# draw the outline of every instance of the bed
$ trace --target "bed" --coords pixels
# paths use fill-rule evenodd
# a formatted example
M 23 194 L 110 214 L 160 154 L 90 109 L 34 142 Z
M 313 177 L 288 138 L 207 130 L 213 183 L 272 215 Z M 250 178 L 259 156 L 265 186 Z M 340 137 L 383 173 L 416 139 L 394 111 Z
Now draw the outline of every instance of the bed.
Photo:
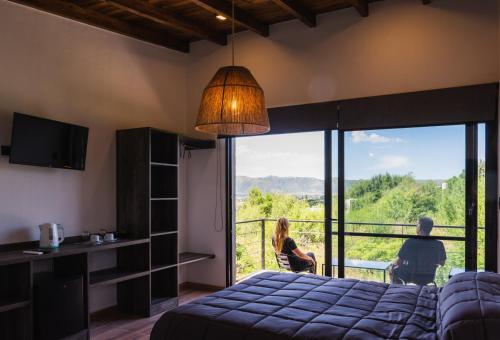
M 465 272 L 455 276 L 441 289 L 431 286 L 405 286 L 346 279 L 334 279 L 322 276 L 272 272 L 264 272 L 238 284 L 180 307 L 163 315 L 154 326 L 151 336 L 151 340 L 266 340 L 305 339 L 311 340 L 356 339 L 494 339 L 500 338 L 500 274 Z

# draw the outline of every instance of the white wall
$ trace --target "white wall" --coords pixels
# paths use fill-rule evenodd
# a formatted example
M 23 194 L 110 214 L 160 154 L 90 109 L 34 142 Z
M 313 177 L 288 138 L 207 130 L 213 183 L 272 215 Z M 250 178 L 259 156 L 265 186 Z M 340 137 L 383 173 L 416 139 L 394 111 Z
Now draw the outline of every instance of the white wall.
M 215 254 L 215 259 L 192 264 L 186 267 L 187 275 L 186 279 L 190 282 L 197 282 L 220 287 L 225 285 L 225 257 L 226 248 L 225 237 L 225 178 L 224 174 L 225 168 L 225 151 L 224 141 L 219 140 L 216 150 L 198 150 L 192 152 L 192 158 L 188 160 L 187 173 L 188 182 L 186 188 L 188 200 L 186 221 L 187 229 L 187 249 L 196 252 Z M 216 182 L 220 189 L 216 196 Z M 219 173 L 217 169 L 217 163 L 219 163 Z M 219 178 L 217 181 L 217 173 Z
M 265 91 L 268 107 L 280 106 L 431 89 L 499 81 L 499 40 L 497 2 L 493 0 L 440 0 L 424 7 L 420 1 L 388 0 L 370 4 L 370 16 L 362 19 L 353 8 L 318 16 L 318 28 L 311 29 L 296 21 L 272 25 L 270 38 L 263 38 L 250 32 L 238 33 L 236 43 L 236 63 L 248 67 Z M 204 42 L 192 43 L 192 55 L 188 72 L 188 112 L 186 130 L 197 135 L 193 130 L 202 91 L 218 68 L 230 62 L 230 46 L 223 48 Z M 213 190 L 202 190 L 196 202 L 190 201 L 191 211 L 188 226 L 190 231 L 195 228 L 190 221 L 201 220 L 204 212 L 200 207 L 214 197 Z M 187 237 L 193 245 L 206 239 L 214 243 L 210 250 L 215 252 L 222 242 L 225 234 L 216 234 L 209 227 Z M 191 169 L 192 175 L 214 176 L 205 173 L 205 169 Z
M 186 104 L 186 55 L 172 51 L 5 1 L 0 2 L 0 145 L 10 145 L 12 111 L 16 111 L 69 122 L 90 127 L 86 170 L 83 172 L 42 168 L 8 164 L 8 157 L 0 157 L 0 243 L 38 239 L 37 225 L 45 222 L 62 223 L 68 235 L 79 235 L 82 230 L 96 231 L 103 227 L 114 229 L 115 222 L 115 130 L 129 127 L 152 126 L 180 132 L 184 132 Z
M 9 145 L 12 113 L 16 111 L 69 122 L 90 127 L 86 170 L 82 172 L 8 164 L 8 158 L 0 157 L 0 244 L 38 239 L 38 225 L 45 222 L 57 222 L 63 225 L 67 235 L 79 235 L 83 230 L 96 231 L 102 228 L 115 230 L 115 130 L 126 128 L 152 126 L 182 133 L 185 129 L 187 98 L 187 68 L 188 55 L 176 52 L 2 0 L 0 4 L 0 144 Z M 92 295 L 91 310 L 114 304 L 114 289 Z M 183 222 L 181 213 L 181 230 Z

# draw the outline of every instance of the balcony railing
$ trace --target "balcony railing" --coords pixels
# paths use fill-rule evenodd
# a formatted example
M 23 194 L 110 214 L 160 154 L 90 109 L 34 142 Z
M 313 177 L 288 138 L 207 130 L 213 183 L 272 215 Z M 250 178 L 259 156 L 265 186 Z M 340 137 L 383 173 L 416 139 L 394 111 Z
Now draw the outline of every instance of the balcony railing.
M 237 229 L 236 233 L 237 255 L 237 280 L 243 278 L 254 270 L 277 269 L 274 254 L 271 243 L 272 236 L 276 219 L 264 218 L 236 222 Z M 386 239 L 386 243 L 395 242 L 398 238 L 402 241 L 395 246 L 401 246 L 406 238 L 422 238 L 415 233 L 416 226 L 411 224 L 356 222 L 345 222 L 345 237 L 354 237 L 358 240 L 367 238 Z M 291 236 L 303 251 L 315 250 L 319 269 L 324 263 L 324 220 L 288 220 L 292 223 Z M 445 241 L 448 260 L 441 273 L 440 280 L 447 280 L 447 274 L 452 267 L 463 267 L 464 257 L 464 252 L 456 242 L 465 242 L 465 226 L 454 226 L 436 225 L 433 230 L 431 238 Z M 351 250 L 346 246 L 345 255 L 346 259 L 378 261 L 393 261 L 397 255 L 397 249 L 392 253 L 375 256 L 373 255 L 351 256 Z M 335 241 L 338 234 L 337 220 L 332 220 L 333 227 L 332 234 L 334 241 L 333 257 L 336 258 L 336 250 Z M 484 233 L 484 228 L 480 227 L 478 233 Z M 447 245 L 455 242 L 453 246 Z M 246 263 L 238 263 L 239 260 Z M 365 275 L 358 278 L 366 278 Z

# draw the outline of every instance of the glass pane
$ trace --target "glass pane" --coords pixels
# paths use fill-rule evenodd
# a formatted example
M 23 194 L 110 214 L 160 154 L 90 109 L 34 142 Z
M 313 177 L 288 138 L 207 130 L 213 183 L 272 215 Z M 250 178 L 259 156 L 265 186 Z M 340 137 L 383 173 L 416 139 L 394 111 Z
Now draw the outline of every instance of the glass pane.
M 332 133 L 332 218 L 333 222 L 332 223 L 332 258 L 335 259 L 338 257 L 338 222 L 338 185 L 339 181 L 338 174 L 338 131 L 334 130 Z M 332 277 L 338 277 L 338 272 L 336 270 L 332 271 Z
M 382 281 L 384 277 L 382 269 L 395 262 L 414 272 L 429 271 L 424 264 L 440 265 L 436 272 L 430 270 L 433 281 L 441 285 L 446 281 L 452 269 L 459 270 L 464 268 L 465 262 L 464 241 L 417 240 L 407 241 L 403 235 L 465 237 L 465 127 L 461 125 L 348 132 L 345 136 L 345 208 L 346 232 L 374 234 L 371 236 L 347 236 L 345 244 L 346 277 Z M 428 217 L 433 227 L 426 222 L 424 227 L 417 228 L 417 223 L 421 217 Z M 446 254 L 446 261 L 440 260 L 440 255 Z
M 477 266 L 478 270 L 485 270 L 485 158 L 485 146 L 486 142 L 485 131 L 485 124 L 479 124 L 478 129 L 478 195 L 477 199 L 478 203 L 478 219 L 477 224 L 478 230 L 477 241 L 478 239 L 477 250 Z
M 280 270 L 272 243 L 277 219 L 285 216 L 289 221 L 289 237 L 293 239 L 298 248 L 304 253 L 313 252 L 317 261 L 319 274 L 324 261 L 324 132 L 302 133 L 238 138 L 235 143 L 236 199 L 236 281 L 260 270 Z

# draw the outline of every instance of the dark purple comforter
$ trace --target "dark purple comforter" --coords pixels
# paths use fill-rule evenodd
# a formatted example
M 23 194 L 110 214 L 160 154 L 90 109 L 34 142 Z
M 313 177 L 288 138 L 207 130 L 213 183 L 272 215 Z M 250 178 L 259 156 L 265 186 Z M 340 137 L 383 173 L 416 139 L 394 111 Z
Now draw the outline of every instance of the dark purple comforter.
M 236 285 L 166 313 L 156 324 L 150 338 L 154 340 L 260 340 L 309 339 L 313 340 L 352 339 L 437 339 L 482 339 L 476 335 L 488 335 L 486 329 L 494 326 L 498 332 L 500 288 L 500 275 L 483 273 L 465 273 L 452 278 L 441 294 L 440 298 L 436 287 L 404 286 L 345 279 L 334 279 L 320 276 L 270 272 L 265 272 Z M 459 337 L 470 325 L 473 329 L 474 338 Z M 474 308 L 474 312 L 464 313 L 461 306 Z M 464 328 L 454 332 L 456 327 Z M 492 317 L 493 321 L 485 320 Z

